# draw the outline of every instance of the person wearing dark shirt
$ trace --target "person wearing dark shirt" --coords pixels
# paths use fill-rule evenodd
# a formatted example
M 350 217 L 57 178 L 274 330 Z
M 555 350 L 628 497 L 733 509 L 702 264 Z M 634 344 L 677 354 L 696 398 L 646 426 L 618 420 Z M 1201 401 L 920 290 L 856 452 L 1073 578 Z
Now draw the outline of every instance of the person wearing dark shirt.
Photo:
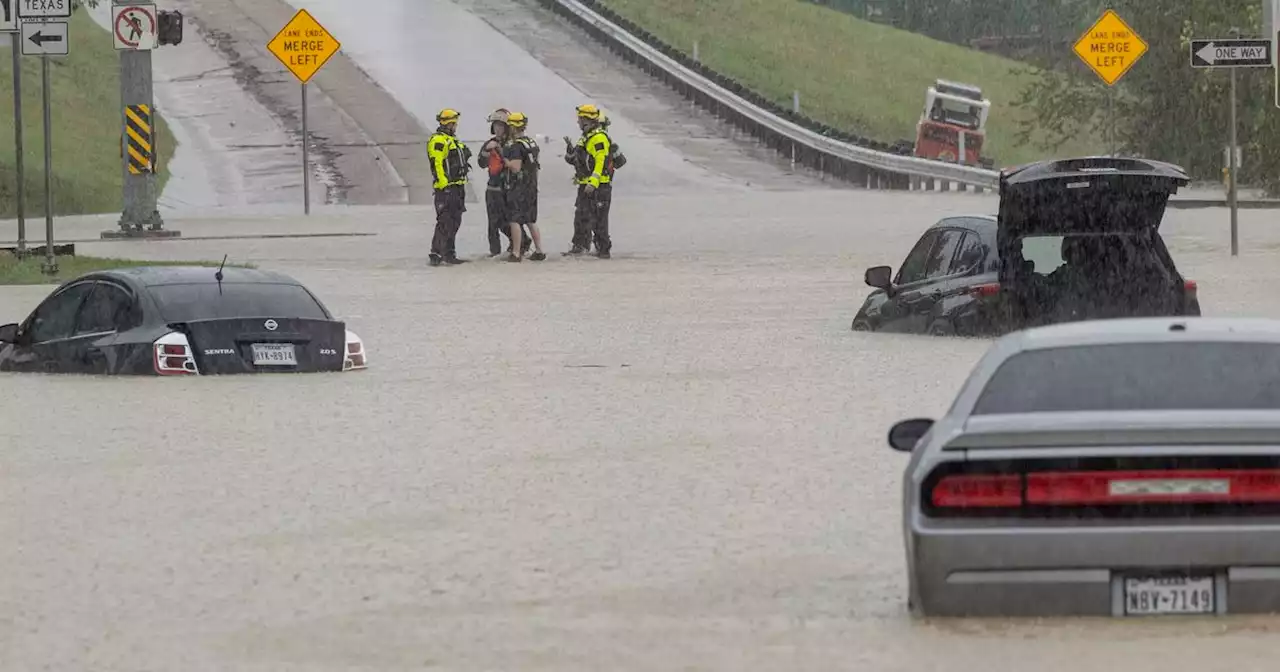
M 523 113 L 513 112 L 508 116 L 509 138 L 503 150 L 506 168 L 506 209 L 510 220 L 512 248 L 507 261 L 521 262 L 525 248 L 521 244 L 523 227 L 527 225 L 534 249 L 531 260 L 540 261 L 546 259 L 537 222 L 539 155 L 540 149 L 535 141 L 526 135 L 528 119 Z
M 499 108 L 488 117 L 492 136 L 481 148 L 478 154 L 477 165 L 488 173 L 485 199 L 489 225 L 488 234 L 491 258 L 499 256 L 503 249 L 501 242 L 502 238 L 506 238 L 508 243 L 506 247 L 507 253 L 511 251 L 509 227 L 510 221 L 506 213 L 505 168 L 502 148 L 508 139 L 508 129 L 507 122 L 510 112 L 504 108 Z M 526 238 L 523 242 L 525 253 L 533 242 Z

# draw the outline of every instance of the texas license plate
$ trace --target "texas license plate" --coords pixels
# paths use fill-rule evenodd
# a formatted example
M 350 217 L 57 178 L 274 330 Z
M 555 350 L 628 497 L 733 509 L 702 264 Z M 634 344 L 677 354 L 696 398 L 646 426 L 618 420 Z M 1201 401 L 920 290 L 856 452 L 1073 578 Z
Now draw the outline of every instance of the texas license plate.
M 1126 577 L 1123 581 L 1123 592 L 1124 614 L 1130 616 L 1177 614 L 1211 614 L 1216 612 L 1217 600 L 1215 580 L 1213 576 L 1153 576 L 1149 577 Z
M 253 363 L 257 366 L 297 366 L 295 349 L 293 344 L 252 344 Z

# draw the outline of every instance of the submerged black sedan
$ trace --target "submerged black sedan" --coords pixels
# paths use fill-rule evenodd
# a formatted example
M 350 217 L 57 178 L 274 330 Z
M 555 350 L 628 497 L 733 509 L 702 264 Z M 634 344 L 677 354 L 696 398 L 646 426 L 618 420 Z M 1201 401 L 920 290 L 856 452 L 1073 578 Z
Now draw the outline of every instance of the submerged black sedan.
M 154 266 L 117 269 L 87 274 L 61 285 L 21 323 L 0 326 L 0 371 L 151 375 L 180 375 L 361 370 L 367 366 L 364 344 L 301 283 L 283 274 L 253 269 L 180 266 Z

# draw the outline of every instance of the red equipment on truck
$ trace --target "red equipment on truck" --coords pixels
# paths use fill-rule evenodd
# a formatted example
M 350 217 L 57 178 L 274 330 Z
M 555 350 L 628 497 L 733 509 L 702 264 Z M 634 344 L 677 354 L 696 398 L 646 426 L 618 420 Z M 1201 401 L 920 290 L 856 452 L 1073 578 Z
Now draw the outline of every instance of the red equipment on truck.
M 979 87 L 938 79 L 934 86 L 927 88 L 924 112 L 917 126 L 917 136 L 914 149 L 914 156 L 976 166 L 987 166 L 994 162 L 982 158 L 986 124 L 991 102 L 984 98 Z

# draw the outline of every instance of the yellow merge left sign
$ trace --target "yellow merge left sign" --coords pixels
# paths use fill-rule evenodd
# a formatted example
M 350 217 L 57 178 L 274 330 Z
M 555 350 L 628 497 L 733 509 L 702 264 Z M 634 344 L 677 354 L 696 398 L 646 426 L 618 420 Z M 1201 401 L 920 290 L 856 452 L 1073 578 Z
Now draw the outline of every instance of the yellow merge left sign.
M 341 46 L 339 42 L 304 9 L 298 11 L 286 26 L 268 43 L 267 47 L 302 83 L 306 84 L 332 56 L 338 52 Z
M 1074 45 L 1074 52 L 1108 85 L 1114 85 L 1145 53 L 1149 49 L 1147 43 L 1121 19 L 1115 11 L 1108 9 L 1102 16 Z

